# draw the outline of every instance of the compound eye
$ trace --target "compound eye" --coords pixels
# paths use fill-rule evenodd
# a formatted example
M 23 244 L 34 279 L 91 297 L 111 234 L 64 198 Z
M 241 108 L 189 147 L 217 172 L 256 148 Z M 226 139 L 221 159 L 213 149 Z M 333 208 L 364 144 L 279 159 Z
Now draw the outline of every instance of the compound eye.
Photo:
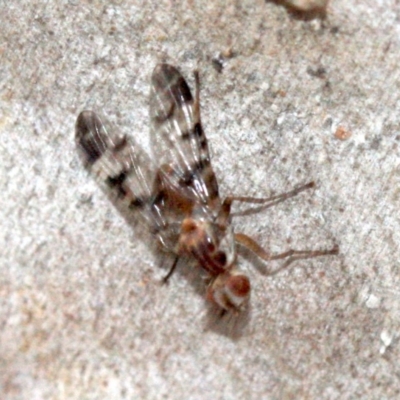
M 248 297 L 251 288 L 249 278 L 244 275 L 233 275 L 227 281 L 226 286 L 228 291 L 235 300 L 236 304 L 240 299 L 244 299 Z
M 207 298 L 222 308 L 227 311 L 232 311 L 236 312 L 241 310 L 248 300 L 250 296 L 251 286 L 249 278 L 245 275 L 236 271 L 228 271 L 219 275 L 208 289 Z

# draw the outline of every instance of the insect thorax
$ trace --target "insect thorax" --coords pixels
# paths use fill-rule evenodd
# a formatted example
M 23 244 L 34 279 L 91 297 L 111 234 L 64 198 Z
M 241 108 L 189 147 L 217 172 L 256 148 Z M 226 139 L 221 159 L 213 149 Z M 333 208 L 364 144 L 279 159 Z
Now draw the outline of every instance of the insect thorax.
M 207 270 L 211 275 L 215 276 L 231 268 L 236 258 L 235 245 L 232 227 L 230 226 L 219 227 L 211 218 L 206 218 L 196 215 L 196 217 L 193 216 L 187 217 L 182 221 L 178 246 L 178 253 L 192 256 L 197 260 L 201 267 Z

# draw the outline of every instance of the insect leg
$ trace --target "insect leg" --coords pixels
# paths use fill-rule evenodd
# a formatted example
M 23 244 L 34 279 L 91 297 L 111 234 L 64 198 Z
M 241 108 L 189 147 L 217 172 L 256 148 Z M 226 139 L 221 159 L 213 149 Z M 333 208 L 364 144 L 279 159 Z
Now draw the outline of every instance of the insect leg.
M 294 189 L 291 191 L 278 195 L 272 196 L 268 198 L 260 198 L 241 196 L 228 196 L 224 201 L 221 207 L 218 217 L 218 224 L 221 226 L 226 226 L 228 222 L 230 215 L 235 216 L 241 216 L 250 215 L 258 212 L 266 208 L 268 208 L 298 194 L 303 191 L 315 187 L 315 183 L 312 181 L 304 185 Z M 236 212 L 231 214 L 231 206 L 234 201 L 256 204 L 261 204 L 261 207 L 252 208 L 242 211 Z
M 258 198 L 242 196 L 232 196 L 228 197 L 224 200 L 224 204 L 227 203 L 231 204 L 234 201 L 256 204 L 260 204 L 261 206 L 233 213 L 232 215 L 237 216 L 242 216 L 249 215 L 253 214 L 277 204 L 290 198 L 295 196 L 300 193 L 311 188 L 315 187 L 315 182 L 312 181 L 304 185 L 294 189 L 288 192 L 266 198 Z
M 295 250 L 291 249 L 285 252 L 277 254 L 272 254 L 268 252 L 259 245 L 255 240 L 248 236 L 242 233 L 235 233 L 235 241 L 249 250 L 255 254 L 260 258 L 266 261 L 276 260 L 281 259 L 287 258 L 286 262 L 277 270 L 273 271 L 276 273 L 282 269 L 286 268 L 289 265 L 296 260 L 312 258 L 330 255 L 334 255 L 339 253 L 339 247 L 335 244 L 331 249 L 325 250 Z
M 165 277 L 162 280 L 163 283 L 167 283 L 169 279 L 173 273 L 176 268 L 179 258 L 179 256 L 176 256 L 172 265 L 169 271 Z

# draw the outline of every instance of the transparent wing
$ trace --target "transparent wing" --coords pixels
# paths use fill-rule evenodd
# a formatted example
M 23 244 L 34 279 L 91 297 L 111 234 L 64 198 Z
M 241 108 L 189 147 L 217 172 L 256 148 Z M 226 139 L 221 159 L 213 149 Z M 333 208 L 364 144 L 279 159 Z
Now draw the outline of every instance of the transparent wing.
M 78 151 L 85 167 L 96 180 L 117 207 L 124 212 L 133 213 L 140 212 L 153 232 L 157 232 L 165 228 L 166 222 L 158 211 L 157 204 L 158 195 L 156 173 L 149 158 L 144 151 L 137 146 L 134 142 L 126 137 L 109 131 L 98 116 L 93 111 L 82 111 L 76 120 L 76 131 L 75 138 Z
M 201 125 L 199 106 L 199 82 L 198 75 L 196 75 L 196 97 L 193 97 L 185 80 L 176 68 L 167 64 L 160 64 L 155 67 L 151 80 L 150 113 L 152 132 L 152 149 L 160 170 L 167 181 L 167 185 L 191 202 L 215 207 L 219 204 L 218 185 L 211 165 L 207 141 Z

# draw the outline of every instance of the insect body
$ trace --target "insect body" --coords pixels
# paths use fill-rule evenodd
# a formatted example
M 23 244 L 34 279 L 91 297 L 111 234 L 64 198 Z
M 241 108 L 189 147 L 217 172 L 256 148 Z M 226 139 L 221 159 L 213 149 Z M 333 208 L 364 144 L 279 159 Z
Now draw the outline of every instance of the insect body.
M 130 213 L 139 213 L 164 250 L 174 254 L 175 261 L 165 280 L 169 278 L 180 257 L 192 257 L 211 277 L 206 297 L 224 310 L 240 310 L 246 303 L 250 294 L 250 282 L 248 277 L 237 268 L 236 241 L 245 246 L 266 261 L 289 257 L 285 265 L 297 259 L 337 253 L 337 247 L 326 251 L 290 251 L 276 255 L 269 254 L 245 234 L 234 234 L 230 213 L 231 204 L 234 200 L 258 204 L 281 201 L 313 185 L 309 184 L 286 194 L 267 199 L 256 199 L 248 197 L 230 197 L 221 202 L 217 181 L 212 168 L 207 141 L 201 124 L 199 96 L 199 74 L 195 72 L 196 91 L 194 99 L 185 80 L 176 68 L 167 64 L 159 64 L 153 71 L 150 100 L 151 136 L 153 157 L 151 158 L 129 138 L 109 131 L 97 115 L 91 111 L 82 111 L 76 122 L 76 142 L 83 164 L 109 194 Z

